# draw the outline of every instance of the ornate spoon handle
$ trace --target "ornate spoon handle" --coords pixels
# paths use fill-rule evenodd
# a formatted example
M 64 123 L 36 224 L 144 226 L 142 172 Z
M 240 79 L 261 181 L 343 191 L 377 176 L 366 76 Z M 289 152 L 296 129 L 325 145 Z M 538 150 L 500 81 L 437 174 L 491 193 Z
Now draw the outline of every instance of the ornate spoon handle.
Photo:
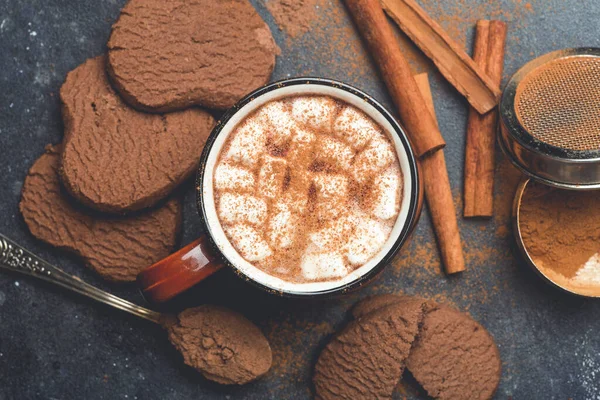
M 161 323 L 164 319 L 163 315 L 159 313 L 137 305 L 108 293 L 86 283 L 77 277 L 68 274 L 33 254 L 0 233 L 0 268 L 32 276 L 58 285 L 98 301 L 156 323 Z

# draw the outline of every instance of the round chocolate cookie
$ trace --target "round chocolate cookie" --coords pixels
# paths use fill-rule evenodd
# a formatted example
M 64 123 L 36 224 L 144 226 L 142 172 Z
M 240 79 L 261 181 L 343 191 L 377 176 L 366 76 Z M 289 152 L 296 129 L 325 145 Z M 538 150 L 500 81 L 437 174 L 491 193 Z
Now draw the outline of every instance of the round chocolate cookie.
M 391 399 L 394 389 L 401 378 L 411 346 L 418 332 L 418 328 L 422 317 L 422 299 L 406 297 L 394 304 L 383 307 L 359 319 L 353 321 L 340 333 L 330 341 L 320 355 L 316 365 L 313 380 L 316 391 L 316 398 L 324 400 L 343 399 L 353 400 L 358 399 Z
M 118 91 L 130 104 L 142 110 L 158 112 L 170 111 L 198 104 L 209 108 L 222 109 L 229 108 L 247 93 L 267 83 L 275 66 L 275 56 L 279 50 L 273 39 L 270 29 L 247 0 L 130 0 L 124 7 L 118 20 L 113 26 L 108 45 L 108 71 Z
M 272 353 L 269 343 L 258 327 L 241 315 L 225 308 L 214 306 L 204 305 L 181 312 L 174 323 L 167 327 L 170 341 L 183 356 L 185 363 L 199 371 L 208 379 L 223 384 L 245 384 L 262 376 L 270 369 L 272 361 Z
M 63 117 L 65 125 L 61 171 L 61 176 L 68 191 L 78 200 L 88 206 L 104 212 L 121 213 L 150 207 L 167 196 L 196 170 L 204 144 L 214 124 L 214 120 L 211 115 L 199 109 L 194 109 L 162 115 L 142 113 L 126 105 L 109 84 L 105 69 L 105 57 L 99 57 L 88 60 L 69 73 L 60 93 L 63 104 Z
M 499 384 L 501 373 L 501 359 L 495 342 L 486 329 L 467 315 L 445 305 L 432 307 L 427 311 L 418 337 L 414 344 L 406 363 L 408 370 L 432 398 L 443 400 L 486 400 L 492 398 Z
M 52 245 L 72 252 L 82 257 L 87 265 L 105 278 L 114 281 L 134 281 L 141 270 L 169 255 L 175 247 L 180 228 L 181 216 L 181 206 L 179 201 L 174 199 L 159 208 L 130 217 L 101 216 L 82 207 L 66 194 L 61 186 L 58 174 L 60 146 L 47 146 L 46 152 L 32 166 L 23 184 L 20 210 L 32 234 L 39 239 Z

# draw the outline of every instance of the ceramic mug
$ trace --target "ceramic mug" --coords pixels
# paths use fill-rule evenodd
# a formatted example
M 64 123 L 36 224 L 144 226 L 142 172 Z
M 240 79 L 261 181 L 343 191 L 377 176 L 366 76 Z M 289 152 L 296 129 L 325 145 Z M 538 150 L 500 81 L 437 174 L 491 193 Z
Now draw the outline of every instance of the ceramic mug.
M 154 302 L 164 302 L 192 287 L 223 267 L 230 267 L 242 278 L 269 292 L 292 297 L 319 297 L 344 293 L 357 288 L 372 280 L 385 267 L 404 244 L 419 219 L 422 203 L 422 186 L 419 178 L 418 165 L 404 130 L 387 110 L 370 96 L 355 88 L 337 81 L 318 78 L 293 78 L 269 84 L 249 94 L 228 111 L 215 126 L 204 147 L 199 166 L 196 183 L 197 209 L 206 230 L 200 238 L 166 258 L 147 268 L 139 274 L 138 281 L 146 298 Z M 249 115 L 263 105 L 274 100 L 297 95 L 325 95 L 345 102 L 359 109 L 369 116 L 387 132 L 396 150 L 402 173 L 403 194 L 398 217 L 390 235 L 383 247 L 370 261 L 340 279 L 322 282 L 298 283 L 286 281 L 268 274 L 243 259 L 226 237 L 217 215 L 214 197 L 213 174 L 221 150 L 235 127 Z

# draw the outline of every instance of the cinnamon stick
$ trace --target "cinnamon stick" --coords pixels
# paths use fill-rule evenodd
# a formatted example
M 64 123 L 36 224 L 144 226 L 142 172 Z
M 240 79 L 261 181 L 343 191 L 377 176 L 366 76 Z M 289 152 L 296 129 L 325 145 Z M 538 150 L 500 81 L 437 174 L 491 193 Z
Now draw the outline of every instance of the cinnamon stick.
M 485 114 L 497 105 L 501 94 L 499 84 L 490 79 L 481 67 L 477 66 L 473 60 L 468 56 L 461 46 L 451 39 L 441 26 L 428 16 L 426 12 L 413 0 L 380 0 L 386 12 L 397 24 L 400 28 L 433 62 L 442 74 L 460 93 L 464 95 L 471 105 L 475 109 L 481 114 Z
M 427 112 L 427 107 L 414 79 L 408 62 L 402 54 L 392 30 L 378 0 L 346 0 L 345 2 L 375 61 L 378 66 L 389 92 L 397 107 L 401 119 L 413 145 L 416 155 L 420 157 L 428 153 L 444 147 L 445 143 L 433 117 Z
M 495 162 L 495 144 L 497 117 L 497 109 L 485 115 L 478 114 L 475 110 L 471 109 L 469 115 L 467 130 L 464 175 L 464 217 L 491 217 L 493 213 L 493 197 Z M 496 84 L 500 85 L 503 71 L 505 44 L 507 29 L 505 22 L 480 20 L 477 24 L 476 35 L 474 46 L 474 60 Z
M 425 194 L 432 221 L 437 238 L 442 261 L 448 274 L 460 272 L 465 270 L 465 264 L 455 208 L 448 176 L 444 153 L 440 150 L 421 160 L 422 171 L 425 178 Z M 428 110 L 437 122 L 428 76 L 425 72 L 414 77 L 428 106 Z
M 429 202 L 436 211 L 432 215 L 435 219 L 434 225 L 442 253 L 442 257 L 447 273 L 454 273 L 464 270 L 464 260 L 462 253 L 448 176 L 443 157 L 438 155 L 445 144 L 434 116 L 429 110 L 427 103 L 416 82 L 409 65 L 400 48 L 378 0 L 344 0 L 375 61 L 387 86 L 388 90 L 398 109 L 399 114 L 414 147 L 417 156 L 424 163 L 423 176 L 425 191 L 430 193 Z M 452 219 L 456 228 L 452 228 Z M 449 220 L 450 224 L 443 221 Z

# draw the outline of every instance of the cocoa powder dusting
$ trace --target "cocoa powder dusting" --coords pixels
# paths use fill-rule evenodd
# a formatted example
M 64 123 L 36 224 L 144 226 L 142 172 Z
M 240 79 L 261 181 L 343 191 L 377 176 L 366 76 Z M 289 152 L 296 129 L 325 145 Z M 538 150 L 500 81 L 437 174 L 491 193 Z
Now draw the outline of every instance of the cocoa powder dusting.
M 510 285 L 510 281 L 505 277 L 506 269 L 499 261 L 512 264 L 516 269 L 518 265 L 512 252 L 505 250 L 514 240 L 511 234 L 511 210 L 516 189 L 523 175 L 504 157 L 500 154 L 496 172 L 497 177 L 494 197 L 495 211 L 493 221 L 467 221 L 459 220 L 461 231 L 465 237 L 463 250 L 469 273 L 461 277 L 462 285 L 452 285 L 442 292 L 435 283 L 444 275 L 436 242 L 431 240 L 433 233 L 427 223 L 423 222 L 425 228 L 417 230 L 392 262 L 389 268 L 394 279 L 399 280 L 410 279 L 423 284 L 418 293 L 433 300 L 449 304 L 460 304 L 463 309 L 468 310 L 473 306 L 490 302 Z M 491 288 L 485 288 L 480 281 L 491 274 L 497 275 L 501 280 Z M 372 293 L 386 293 L 390 290 L 385 283 L 374 282 L 370 287 Z M 456 210 L 462 209 L 460 188 L 454 186 L 453 191 Z M 473 235 L 482 239 L 472 240 Z M 465 286 L 470 289 L 465 291 Z
M 447 32 L 452 38 L 460 43 L 466 43 L 469 30 L 474 27 L 477 21 L 483 19 L 490 19 L 506 21 L 511 24 L 514 31 L 518 31 L 518 28 L 523 28 L 523 20 L 522 16 L 535 11 L 534 5 L 540 0 L 533 0 L 529 3 L 522 0 L 512 0 L 507 4 L 492 0 L 485 0 L 475 3 L 470 0 L 457 0 L 450 2 L 442 2 L 435 0 L 420 0 L 419 3 Z
M 257 227 L 265 226 L 265 232 L 256 234 L 271 246 L 270 255 L 249 261 L 268 274 L 289 282 L 317 282 L 332 279 L 332 275 L 307 274 L 305 270 L 316 246 L 339 257 L 343 264 L 341 276 L 363 265 L 366 261 L 353 261 L 352 255 L 341 249 L 360 233 L 360 223 L 368 223 L 372 212 L 385 189 L 378 186 L 376 177 L 384 177 L 387 171 L 395 175 L 398 181 L 394 185 L 394 215 L 379 218 L 376 228 L 385 236 L 393 229 L 402 195 L 402 181 L 399 162 L 392 152 L 392 143 L 384 130 L 361 111 L 342 101 L 325 96 L 282 98 L 257 110 L 240 123 L 224 145 L 219 157 L 217 170 L 233 165 L 255 179 L 257 185 L 246 187 L 242 185 L 218 188 L 214 196 L 227 237 L 244 258 L 244 248 L 231 232 L 233 224 L 227 215 L 231 196 L 251 196 L 269 207 L 263 220 L 255 223 Z M 266 132 L 274 126 L 263 117 L 268 107 L 279 107 L 279 112 L 291 119 L 293 103 L 308 99 L 318 102 L 328 112 L 325 122 L 317 126 L 298 120 L 291 132 L 292 138 L 279 138 L 275 135 L 269 135 L 245 150 L 254 161 L 240 161 L 238 154 L 240 144 L 238 137 L 255 129 L 256 124 L 263 124 Z M 340 138 L 339 130 L 345 130 L 359 119 L 371 124 L 373 137 L 360 142 Z M 372 181 L 356 179 L 357 170 L 376 158 L 379 151 L 373 143 L 380 143 L 391 154 L 381 169 L 363 172 L 373 174 Z M 288 214 L 293 228 L 279 227 L 278 213 Z M 333 190 L 327 187 L 333 178 L 336 182 Z M 281 237 L 288 237 L 289 242 L 281 246 Z M 273 189 L 266 189 L 266 182 L 273 182 Z M 354 113 L 349 117 L 343 117 L 349 109 Z M 285 229 L 289 229 L 289 233 L 275 235 Z
M 527 186 L 522 199 L 519 222 L 524 244 L 536 265 L 542 269 L 551 271 L 569 279 L 575 277 L 585 264 L 600 252 L 600 197 L 596 191 L 583 192 L 551 188 L 531 181 Z M 600 263 L 596 262 L 596 273 L 600 281 Z
M 326 65 L 328 71 L 336 76 L 345 76 L 344 81 L 357 84 L 365 77 L 377 74 L 342 1 L 338 0 L 264 0 L 265 4 L 282 30 L 287 34 L 289 39 L 285 46 L 300 46 L 310 52 L 319 65 Z M 526 1 L 520 0 L 513 0 L 506 4 L 501 4 L 496 1 L 485 0 L 476 4 L 468 0 L 459 0 L 451 2 L 442 2 L 435 0 L 420 0 L 419 3 L 444 29 L 455 40 L 466 45 L 467 39 L 477 20 L 484 19 L 499 19 L 509 23 L 512 31 L 516 32 L 525 27 L 524 16 L 535 12 L 539 0 Z M 415 73 L 430 71 L 433 67 L 431 63 L 409 39 L 392 24 L 392 27 L 397 34 L 398 42 Z M 313 65 L 298 73 L 304 75 L 314 75 L 317 71 Z M 517 42 L 519 38 L 515 37 L 510 39 Z M 311 35 L 302 35 L 309 31 Z

